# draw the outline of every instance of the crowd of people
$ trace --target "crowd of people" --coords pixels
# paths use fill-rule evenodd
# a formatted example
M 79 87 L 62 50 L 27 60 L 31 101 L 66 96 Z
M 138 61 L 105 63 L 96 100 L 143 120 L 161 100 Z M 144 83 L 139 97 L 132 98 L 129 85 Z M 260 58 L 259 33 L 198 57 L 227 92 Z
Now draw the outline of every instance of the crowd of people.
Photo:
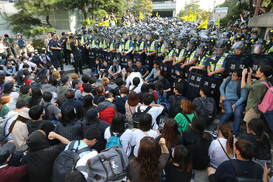
M 150 182 L 167 181 L 194 181 L 196 170 L 206 170 L 210 181 L 222 181 L 251 180 L 267 182 L 272 174 L 270 137 L 272 140 L 273 124 L 272 66 L 273 62 L 273 28 L 268 31 L 269 41 L 261 40 L 257 31 L 251 29 L 245 25 L 247 14 L 236 22 L 230 22 L 228 27 L 219 27 L 210 22 L 208 29 L 198 29 L 198 23 L 147 17 L 148 21 L 143 23 L 137 22 L 132 26 L 115 27 L 97 26 L 79 31 L 73 35 L 70 31 L 59 39 L 56 33 L 49 33 L 45 39 L 45 49 L 28 54 L 23 50 L 18 60 L 3 52 L 0 79 L 1 104 L 0 109 L 0 139 L 2 147 L 0 149 L 0 181 L 58 182 L 111 181 L 145 181 Z M 76 72 L 71 75 L 66 75 L 63 64 L 73 64 Z M 220 112 L 221 119 L 212 132 L 206 131 Z M 83 73 L 83 64 L 92 69 L 89 75 Z

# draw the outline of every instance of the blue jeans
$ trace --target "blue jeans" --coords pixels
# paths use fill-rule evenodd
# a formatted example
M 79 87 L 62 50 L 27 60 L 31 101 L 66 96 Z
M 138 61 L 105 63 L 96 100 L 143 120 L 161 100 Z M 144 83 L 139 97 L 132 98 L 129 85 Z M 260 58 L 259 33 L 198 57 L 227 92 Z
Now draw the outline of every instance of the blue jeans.
M 235 112 L 233 112 L 232 105 L 236 103 L 236 101 L 228 100 L 224 100 L 226 101 L 223 101 L 224 108 L 225 110 L 225 114 L 224 114 L 219 122 L 219 123 L 224 122 L 228 122 L 232 117 L 234 114 L 234 121 L 232 129 L 232 133 L 235 135 L 239 135 L 240 125 L 243 118 L 242 114 L 245 106 L 242 104 L 238 106 L 235 108 Z
M 273 110 L 271 111 L 267 111 L 267 112 L 263 114 L 266 120 L 271 131 L 272 133 L 273 131 Z

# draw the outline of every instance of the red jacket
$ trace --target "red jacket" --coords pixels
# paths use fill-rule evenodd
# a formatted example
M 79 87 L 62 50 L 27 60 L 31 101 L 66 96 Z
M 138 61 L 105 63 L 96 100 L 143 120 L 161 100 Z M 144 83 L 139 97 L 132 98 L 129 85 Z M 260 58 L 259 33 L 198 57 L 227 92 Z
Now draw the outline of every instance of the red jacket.
M 113 116 L 114 116 L 116 112 L 115 111 L 113 107 L 106 107 L 108 108 L 103 109 L 105 110 L 99 111 L 99 118 L 100 120 L 105 121 L 110 124 L 112 123 Z
M 27 173 L 27 164 L 25 165 L 17 167 L 9 166 L 8 166 L 1 168 L 0 169 L 0 182 L 20 182 L 20 179 L 26 175 Z

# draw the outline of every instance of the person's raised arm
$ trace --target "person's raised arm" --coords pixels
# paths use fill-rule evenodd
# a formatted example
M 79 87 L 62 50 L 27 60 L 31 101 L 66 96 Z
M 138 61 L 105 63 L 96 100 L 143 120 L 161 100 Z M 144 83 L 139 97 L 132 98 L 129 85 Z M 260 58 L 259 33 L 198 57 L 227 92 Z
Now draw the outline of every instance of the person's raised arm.
M 64 144 L 68 144 L 70 141 L 64 137 L 52 131 L 52 132 L 49 133 L 48 138 L 50 140 L 57 139 L 63 143 Z
M 159 144 L 161 148 L 161 153 L 164 154 L 169 154 L 169 151 L 166 145 L 166 142 L 164 138 L 161 138 L 159 142 Z

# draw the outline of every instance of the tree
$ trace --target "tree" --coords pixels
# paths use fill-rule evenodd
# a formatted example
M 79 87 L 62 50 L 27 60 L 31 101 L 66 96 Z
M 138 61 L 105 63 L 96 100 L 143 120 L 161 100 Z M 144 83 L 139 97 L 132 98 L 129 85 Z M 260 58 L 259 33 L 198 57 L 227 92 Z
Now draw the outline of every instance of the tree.
M 132 11 L 136 13 L 140 13 L 140 11 L 143 15 L 147 13 L 151 13 L 153 10 L 153 4 L 151 0 L 139 0 L 137 3 L 132 6 Z
M 57 0 L 19 0 L 15 5 L 15 6 L 18 11 L 19 12 L 10 16 L 7 16 L 6 20 L 8 21 L 12 31 L 15 33 L 21 33 L 26 36 L 29 37 L 43 34 L 43 33 L 56 30 L 52 27 L 49 17 L 52 9 L 56 8 L 55 5 L 57 2 Z M 44 23 L 38 18 L 42 16 L 46 17 L 46 22 Z
M 180 11 L 178 17 L 181 17 L 186 16 L 190 14 L 190 11 L 194 13 L 195 11 L 198 15 L 198 13 L 203 11 L 200 9 L 199 0 L 190 0 L 187 4 L 186 2 L 184 9 Z

